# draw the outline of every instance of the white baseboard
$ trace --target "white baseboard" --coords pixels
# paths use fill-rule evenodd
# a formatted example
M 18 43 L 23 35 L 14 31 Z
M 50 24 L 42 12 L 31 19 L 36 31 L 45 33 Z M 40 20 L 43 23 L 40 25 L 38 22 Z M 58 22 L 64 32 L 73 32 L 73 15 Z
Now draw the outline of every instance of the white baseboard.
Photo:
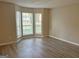
M 54 36 L 49 35 L 49 37 L 53 38 L 66 42 L 74 45 L 79 46 L 79 44 L 77 43 L 66 40 L 62 39 L 63 38 L 58 38 Z
M 49 35 L 42 35 L 40 36 L 33 36 L 36 37 L 49 37 Z
M 19 38 L 19 40 L 17 37 L 17 43 L 21 41 L 22 39 L 23 38 Z
M 16 41 L 10 41 L 12 42 L 2 43 L 0 45 L 1 46 L 12 44 L 16 43 Z
M 45 35 L 42 37 L 49 37 L 49 35 Z

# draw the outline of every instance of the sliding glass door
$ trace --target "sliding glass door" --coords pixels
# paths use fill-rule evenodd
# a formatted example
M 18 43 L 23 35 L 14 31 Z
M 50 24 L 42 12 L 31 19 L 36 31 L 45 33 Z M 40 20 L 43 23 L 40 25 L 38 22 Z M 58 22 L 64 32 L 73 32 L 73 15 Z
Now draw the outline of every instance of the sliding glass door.
M 16 20 L 17 34 L 17 38 L 24 36 L 35 35 L 42 35 L 42 14 L 40 13 L 31 13 L 21 12 L 17 11 L 16 14 Z
M 31 13 L 24 13 L 23 11 L 22 16 L 22 24 L 23 32 L 23 36 L 28 35 L 33 35 L 33 14 Z

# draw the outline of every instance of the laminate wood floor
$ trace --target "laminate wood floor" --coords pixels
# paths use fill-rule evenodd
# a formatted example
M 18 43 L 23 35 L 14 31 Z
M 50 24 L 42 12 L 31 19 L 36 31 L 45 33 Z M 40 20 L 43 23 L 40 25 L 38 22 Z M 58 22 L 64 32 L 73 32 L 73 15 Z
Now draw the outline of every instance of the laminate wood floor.
M 0 54 L 3 55 L 8 55 L 6 56 L 11 57 L 16 58 L 14 57 L 19 58 L 78 58 L 79 56 L 79 46 L 73 45 L 59 40 L 47 37 L 43 37 L 45 38 L 36 38 L 24 39 L 19 42 L 20 43 L 10 45 L 2 46 L 0 48 Z

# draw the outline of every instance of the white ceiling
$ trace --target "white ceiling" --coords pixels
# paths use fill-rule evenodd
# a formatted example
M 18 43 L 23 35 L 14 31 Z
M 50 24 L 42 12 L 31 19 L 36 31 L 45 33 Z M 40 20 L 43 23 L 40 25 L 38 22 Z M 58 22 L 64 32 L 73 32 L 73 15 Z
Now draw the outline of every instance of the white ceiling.
M 12 2 L 21 6 L 23 6 L 23 7 L 32 7 L 32 8 L 54 8 L 54 7 L 61 7 L 61 6 L 72 5 L 72 4 L 79 4 L 79 0 L 2 0 L 2 1 L 8 1 L 8 2 Z M 0 0 L 1 1 L 1 0 Z

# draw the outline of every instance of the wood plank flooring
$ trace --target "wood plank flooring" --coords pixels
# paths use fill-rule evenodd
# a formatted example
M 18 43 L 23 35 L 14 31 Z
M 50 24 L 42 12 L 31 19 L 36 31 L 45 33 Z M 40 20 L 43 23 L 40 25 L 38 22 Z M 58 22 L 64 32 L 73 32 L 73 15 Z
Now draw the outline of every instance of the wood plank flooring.
M 3 46 L 0 47 L 0 54 L 3 55 L 8 55 L 6 56 L 11 57 L 16 58 L 14 57 L 19 58 L 78 58 L 79 56 L 79 46 L 73 45 L 59 40 L 47 37 L 43 37 L 45 38 L 35 38 L 25 39 L 21 40 L 18 44 L 15 44 Z
M 3 56 L 7 58 L 13 58 L 17 57 L 17 49 L 16 44 L 12 44 L 10 45 L 0 46 L 0 56 Z

